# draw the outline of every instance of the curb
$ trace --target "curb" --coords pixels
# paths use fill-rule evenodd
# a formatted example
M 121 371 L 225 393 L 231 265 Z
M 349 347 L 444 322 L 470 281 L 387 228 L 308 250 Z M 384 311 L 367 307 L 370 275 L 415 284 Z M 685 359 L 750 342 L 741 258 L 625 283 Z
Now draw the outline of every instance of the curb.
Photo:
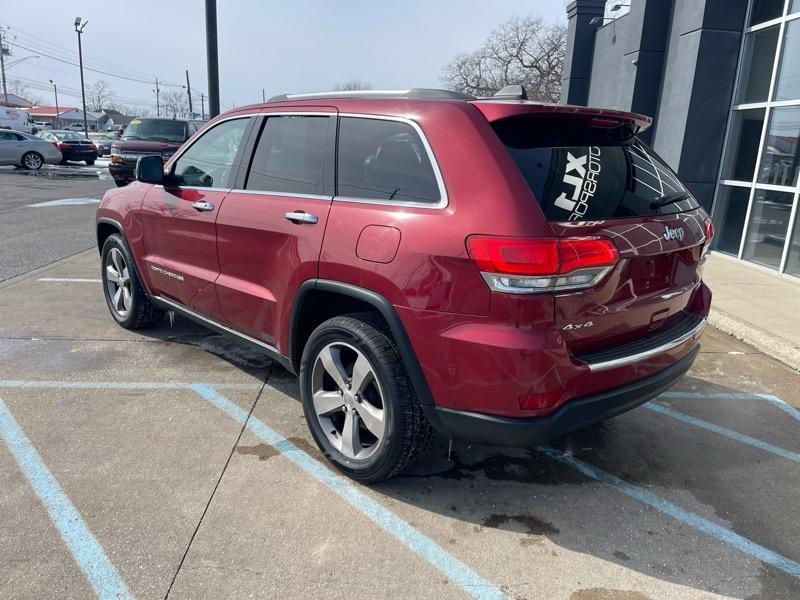
M 795 370 L 800 371 L 800 349 L 787 340 L 767 331 L 756 327 L 728 313 L 712 307 L 708 320 L 710 324 L 721 331 L 730 335 L 754 347 L 766 355 L 779 361 Z

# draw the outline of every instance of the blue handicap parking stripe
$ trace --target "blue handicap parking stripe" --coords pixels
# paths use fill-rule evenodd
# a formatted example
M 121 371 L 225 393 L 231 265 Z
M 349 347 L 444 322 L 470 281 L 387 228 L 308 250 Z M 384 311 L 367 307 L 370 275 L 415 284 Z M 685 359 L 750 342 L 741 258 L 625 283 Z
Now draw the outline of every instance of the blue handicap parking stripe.
M 765 400 L 771 403 L 800 422 L 800 411 L 775 395 L 763 393 L 729 392 L 716 392 L 668 391 L 660 395 L 661 398 L 674 399 L 695 399 L 699 398 L 710 399 L 718 399 Z
M 796 462 L 800 462 L 800 454 L 787 450 L 763 441 L 731 430 L 681 412 L 665 406 L 651 402 L 644 405 L 644 407 L 658 413 L 700 428 L 722 435 L 739 442 L 752 446 L 779 456 Z
M 552 447 L 546 446 L 536 449 L 540 452 L 573 468 L 591 478 L 608 485 L 643 503 L 648 505 L 669 516 L 736 548 L 742 552 L 779 569 L 790 575 L 800 578 L 800 563 L 783 556 L 703 517 L 685 510 L 673 503 L 663 499 L 648 491 L 633 485 L 603 470 Z
M 232 402 L 207 384 L 198 384 L 191 387 L 194 391 L 240 423 L 246 423 L 249 429 L 304 471 L 334 492 L 374 522 L 406 545 L 467 592 L 477 598 L 494 599 L 507 598 L 506 594 L 496 586 L 484 579 L 429 538 L 358 489 L 356 485 L 338 475 L 263 423 Z
M 133 597 L 101 546 L 90 531 L 78 512 L 20 427 L 4 402 L 0 398 L 0 434 L 16 460 L 22 472 L 47 510 L 53 522 L 77 563 L 99 598 L 104 599 L 117 599 Z

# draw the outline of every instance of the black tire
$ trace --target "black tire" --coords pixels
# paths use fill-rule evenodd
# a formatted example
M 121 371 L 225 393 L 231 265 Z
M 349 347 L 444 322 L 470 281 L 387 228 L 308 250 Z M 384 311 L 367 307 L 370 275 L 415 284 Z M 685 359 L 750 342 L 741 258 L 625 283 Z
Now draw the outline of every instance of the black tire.
M 93 166 L 95 163 L 95 159 L 90 159 L 92 160 L 86 160 L 85 162 L 87 166 Z
M 147 296 L 141 284 L 133 258 L 125 240 L 120 234 L 112 234 L 104 242 L 101 254 L 101 276 L 104 294 L 110 313 L 120 326 L 126 329 L 139 329 L 154 326 L 162 320 L 164 312 L 153 304 Z M 128 286 L 131 303 L 127 311 L 121 311 L 115 307 L 111 289 L 115 284 L 109 280 L 106 266 L 109 260 L 109 255 L 115 250 L 119 252 L 124 260 L 129 282 Z
M 358 313 L 329 319 L 316 328 L 306 343 L 300 365 L 300 382 L 301 398 L 307 423 L 319 448 L 336 468 L 352 479 L 367 483 L 372 483 L 391 478 L 422 457 L 430 446 L 433 430 L 422 411 L 397 349 L 381 320 L 371 313 Z M 312 381 L 313 368 L 321 351 L 333 342 L 344 343 L 357 349 L 368 361 L 383 394 L 384 434 L 376 450 L 364 460 L 357 460 L 347 457 L 334 447 L 323 430 L 314 408 Z
M 24 170 L 39 171 L 44 164 L 44 158 L 38 152 L 30 151 L 24 154 L 20 159 L 21 166 Z
M 68 161 L 66 158 L 62 158 L 60 162 L 58 163 L 61 165 L 65 165 L 69 162 Z

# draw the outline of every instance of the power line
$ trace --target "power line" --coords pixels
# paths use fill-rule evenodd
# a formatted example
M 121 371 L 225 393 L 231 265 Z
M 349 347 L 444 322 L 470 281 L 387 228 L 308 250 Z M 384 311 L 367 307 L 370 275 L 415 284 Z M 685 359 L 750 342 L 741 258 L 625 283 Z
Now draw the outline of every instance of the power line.
M 84 64 L 84 70 L 91 71 L 124 80 L 151 85 L 153 82 L 149 80 L 137 79 L 86 66 Z M 21 48 L 41 55 L 54 60 L 67 64 L 78 67 L 78 63 L 74 62 L 48 54 L 40 49 L 31 48 L 15 42 L 14 45 Z M 159 82 L 160 85 L 179 88 L 184 86 L 180 84 L 174 84 Z
M 44 46 L 49 51 L 68 55 L 73 61 L 75 57 L 73 49 L 58 45 L 44 38 L 35 35 L 15 27 L 7 26 L 9 30 L 13 30 L 15 38 L 20 34 L 25 38 L 29 38 L 34 41 L 23 42 L 33 45 L 36 44 Z M 147 77 L 146 73 L 130 69 L 104 60 L 87 57 L 84 59 L 88 63 L 96 63 L 106 69 L 112 69 L 122 73 L 126 73 L 134 77 Z

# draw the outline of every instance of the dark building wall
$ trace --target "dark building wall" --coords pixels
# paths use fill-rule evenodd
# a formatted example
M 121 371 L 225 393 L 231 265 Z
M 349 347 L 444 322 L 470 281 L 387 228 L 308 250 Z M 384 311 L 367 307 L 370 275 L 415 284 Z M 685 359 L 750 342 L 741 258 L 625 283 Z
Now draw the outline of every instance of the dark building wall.
M 710 208 L 721 156 L 725 127 L 729 111 L 747 0 L 632 0 L 630 13 L 600 27 L 587 25 L 582 28 L 579 18 L 583 7 L 581 0 L 577 0 L 571 6 L 573 15 L 570 19 L 570 34 L 594 35 L 586 105 L 632 110 L 653 117 L 653 126 L 641 136 L 677 171 L 705 207 Z M 569 97 L 568 89 L 561 97 Z

